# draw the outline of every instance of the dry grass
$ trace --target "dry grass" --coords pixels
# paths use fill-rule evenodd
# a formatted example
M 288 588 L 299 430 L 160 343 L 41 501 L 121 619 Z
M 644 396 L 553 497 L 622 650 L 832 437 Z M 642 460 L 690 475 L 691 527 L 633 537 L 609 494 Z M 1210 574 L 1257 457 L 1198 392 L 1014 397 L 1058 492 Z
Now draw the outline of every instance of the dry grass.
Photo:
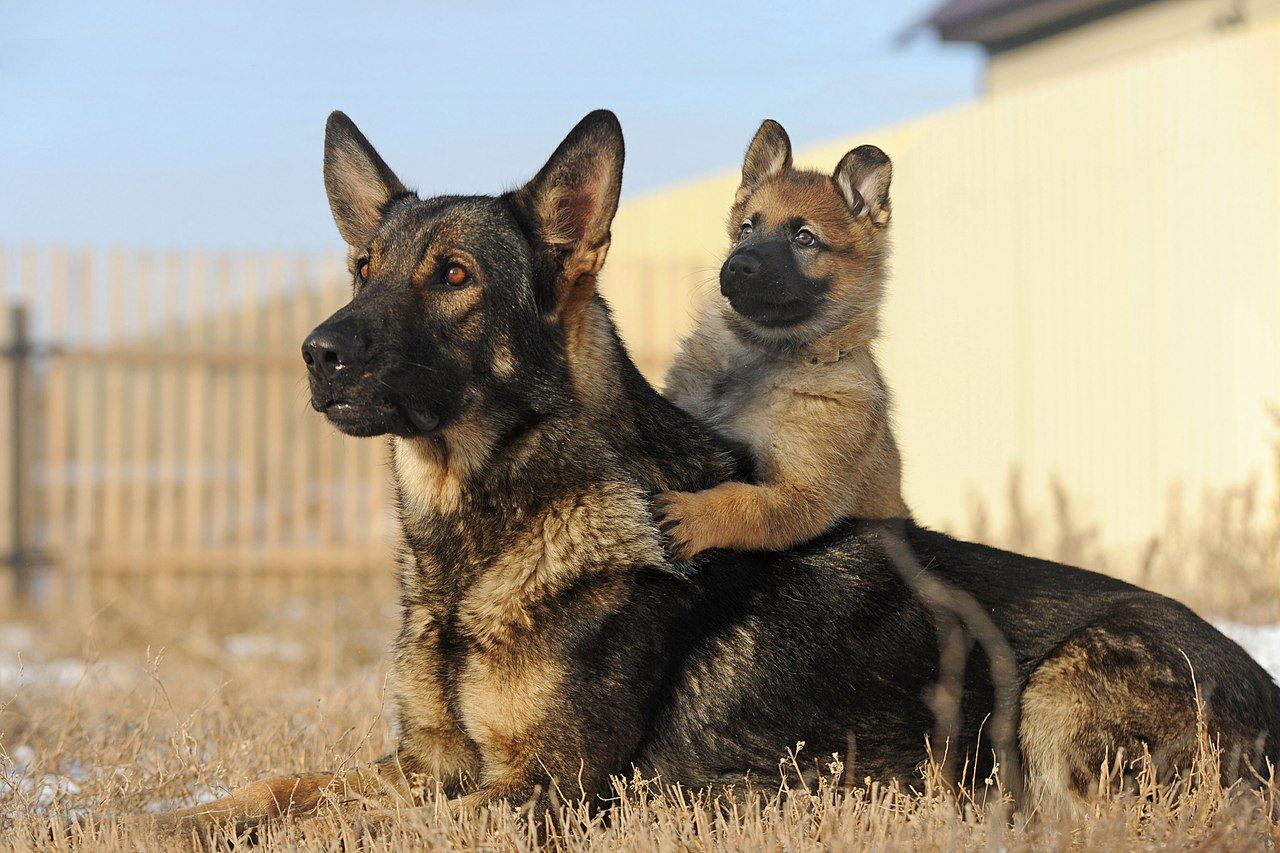
M 346 766 L 371 759 L 387 750 L 384 650 L 394 630 L 390 594 L 365 590 L 142 612 L 126 596 L 83 621 L 44 614 L 39 620 L 9 615 L 6 644 L 25 647 L 23 682 L 6 669 L 0 689 L 0 815 L 7 844 L 17 849 L 48 849 L 49 830 L 72 816 L 93 815 L 92 846 L 96 849 L 171 849 L 189 846 L 186 839 L 163 839 L 112 820 L 112 816 L 187 804 L 274 772 Z M 612 817 L 591 819 L 570 807 L 553 839 L 575 849 L 683 849 L 719 846 L 747 849 L 881 848 L 891 846 L 957 849 L 1109 848 L 1117 846 L 1239 848 L 1280 840 L 1280 824 L 1271 819 L 1280 789 L 1226 792 L 1215 781 L 1209 745 L 1186 785 L 1160 787 L 1142 772 L 1138 791 L 1120 791 L 1115 767 L 1099 774 L 1101 795 L 1092 814 L 1080 821 L 1009 821 L 985 779 L 974 780 L 958 794 L 927 777 L 916 792 L 869 786 L 835 757 L 799 754 L 800 763 L 822 760 L 830 775 L 811 792 L 793 791 L 766 799 L 715 803 L 638 780 L 621 785 Z M 342 815 L 288 826 L 265 838 L 267 849 L 333 849 L 335 837 L 370 850 L 536 846 L 528 824 L 504 809 L 459 816 L 428 807 L 391 823 L 368 823 Z M 22 624 L 39 634 L 21 637 Z
M 968 522 L 955 533 L 967 539 L 1107 573 L 1181 600 L 1202 614 L 1253 623 L 1280 622 L 1280 412 L 1276 412 L 1277 436 L 1270 473 L 1236 485 L 1196 495 L 1194 502 L 1182 487 L 1169 489 L 1163 525 L 1138 549 L 1113 548 L 1103 541 L 1101 523 L 1083 517 L 1067 488 L 1056 478 L 1050 481 L 1046 499 L 1031 498 L 1020 470 L 1015 467 L 1008 476 L 1002 513 L 993 512 L 979 497 L 971 500 Z M 1005 524 L 995 526 L 991 519 L 1000 514 Z
M 239 596 L 228 589 L 188 589 L 189 598 L 157 604 L 140 590 L 119 589 L 90 611 L 62 605 L 37 612 L 0 612 L 0 836 L 5 847 L 30 850 L 76 846 L 110 850 L 185 849 L 190 839 L 164 839 L 114 816 L 184 805 L 272 773 L 351 766 L 387 751 L 386 652 L 397 620 L 389 572 L 379 583 Z M 1008 817 L 997 793 L 979 778 L 957 793 L 928 774 L 914 791 L 869 786 L 834 756 L 781 757 L 784 773 L 792 760 L 827 764 L 828 776 L 815 788 L 714 803 L 637 778 L 620 785 L 614 810 L 592 819 L 569 805 L 549 841 L 572 849 L 877 849 L 903 847 L 948 849 L 1273 848 L 1280 837 L 1277 785 L 1226 791 L 1215 781 L 1213 744 L 1202 737 L 1202 756 L 1185 781 L 1162 787 L 1139 767 L 1136 790 L 1119 784 L 1120 767 L 1099 768 L 1099 795 L 1090 813 L 1074 821 Z M 1031 512 L 1015 478 L 1010 493 L 1012 524 L 1006 531 L 971 531 L 1011 547 L 1117 571 L 1189 600 L 1209 614 L 1276 619 L 1277 510 L 1260 506 L 1257 484 L 1214 497 L 1195 513 L 1177 508 L 1145 557 L 1128 563 L 1102 546 L 1056 487 L 1052 513 Z M 334 816 L 288 825 L 262 838 L 266 849 L 342 849 L 417 850 L 429 847 L 522 849 L 536 846 L 536 832 L 507 808 L 461 815 L 427 806 L 388 823 Z M 50 828 L 85 814 L 94 816 L 85 836 L 51 841 Z

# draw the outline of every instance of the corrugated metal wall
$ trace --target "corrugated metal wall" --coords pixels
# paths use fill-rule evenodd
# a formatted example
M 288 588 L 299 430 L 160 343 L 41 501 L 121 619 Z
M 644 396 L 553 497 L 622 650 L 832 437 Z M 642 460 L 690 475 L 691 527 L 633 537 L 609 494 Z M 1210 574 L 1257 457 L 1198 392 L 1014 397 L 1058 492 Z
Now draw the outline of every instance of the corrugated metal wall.
M 1113 543 L 1137 542 L 1159 525 L 1171 485 L 1193 490 L 1236 482 L 1268 470 L 1275 429 L 1267 403 L 1280 403 L 1280 26 L 1270 25 L 1194 45 L 1155 52 L 1026 88 L 913 122 L 801 151 L 798 162 L 826 169 L 854 144 L 876 142 L 894 158 L 895 253 L 881 354 L 896 396 L 896 420 L 907 463 L 907 496 L 926 523 L 960 522 L 971 494 L 998 495 L 1014 462 L 1037 484 L 1057 473 Z M 632 201 L 620 213 L 605 284 L 626 334 L 649 374 L 658 376 L 691 318 L 699 289 L 713 287 L 726 243 L 722 222 L 737 182 L 735 171 Z M 847 106 L 850 127 L 859 125 L 856 97 Z M 754 129 L 743 127 L 743 147 Z

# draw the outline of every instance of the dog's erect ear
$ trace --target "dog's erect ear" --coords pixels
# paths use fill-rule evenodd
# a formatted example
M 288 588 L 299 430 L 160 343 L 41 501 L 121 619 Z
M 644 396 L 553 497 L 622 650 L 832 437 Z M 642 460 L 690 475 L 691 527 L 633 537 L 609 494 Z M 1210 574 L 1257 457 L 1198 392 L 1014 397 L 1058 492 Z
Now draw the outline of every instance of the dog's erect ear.
M 761 125 L 749 146 L 744 159 L 742 171 L 742 180 L 737 193 L 737 201 L 741 202 L 753 191 L 768 179 L 792 167 L 792 150 L 789 138 L 783 127 L 778 122 L 767 118 Z
M 892 174 L 892 164 L 888 156 L 878 147 L 871 145 L 863 145 L 847 153 L 840 161 L 833 174 L 833 179 L 855 216 L 869 216 L 872 223 L 883 226 L 890 220 L 891 209 L 889 191 Z
M 515 193 L 512 201 L 533 226 L 537 239 L 554 257 L 559 268 L 556 273 L 555 293 L 549 294 L 550 308 L 562 314 L 573 307 L 583 305 L 594 293 L 595 277 L 604 264 L 611 238 L 610 228 L 618 206 L 624 158 L 624 146 L 621 128 L 616 116 L 608 110 L 596 110 L 583 118 L 566 137 L 535 177 Z
M 343 112 L 335 111 L 327 119 L 324 154 L 324 180 L 330 206 L 339 231 L 348 245 L 362 249 L 367 245 L 390 199 L 407 191 L 403 185 L 351 120 Z

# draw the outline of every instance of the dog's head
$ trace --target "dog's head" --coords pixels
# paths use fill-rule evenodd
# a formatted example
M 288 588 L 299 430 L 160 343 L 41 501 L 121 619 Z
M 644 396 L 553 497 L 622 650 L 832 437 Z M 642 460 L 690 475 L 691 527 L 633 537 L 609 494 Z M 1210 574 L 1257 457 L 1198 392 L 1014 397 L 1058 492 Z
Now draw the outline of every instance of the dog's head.
M 880 299 L 890 211 L 889 190 L 892 168 L 889 158 L 877 147 L 866 144 L 845 154 L 831 175 L 793 168 L 790 140 L 781 125 L 766 119 L 751 142 L 743 164 L 742 180 L 727 225 L 733 246 L 720 272 L 721 292 L 728 301 L 735 329 L 757 342 L 787 345 L 805 344 L 862 316 L 873 316 Z
M 528 185 L 500 196 L 445 196 L 423 199 L 407 189 L 345 114 L 334 112 L 326 126 L 324 177 L 331 209 L 348 251 L 354 298 L 307 336 L 302 353 L 309 370 L 312 405 L 340 429 L 352 435 L 432 436 L 483 410 L 492 430 L 514 429 L 563 403 L 570 392 L 564 345 L 594 294 L 595 276 L 604 262 L 621 184 L 624 143 L 614 114 L 598 110 L 581 120 Z

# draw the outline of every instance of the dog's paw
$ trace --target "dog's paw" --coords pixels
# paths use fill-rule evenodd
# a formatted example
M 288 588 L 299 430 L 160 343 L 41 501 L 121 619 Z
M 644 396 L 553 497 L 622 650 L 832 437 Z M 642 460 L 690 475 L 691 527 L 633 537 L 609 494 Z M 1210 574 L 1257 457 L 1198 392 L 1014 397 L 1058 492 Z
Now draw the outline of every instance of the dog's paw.
M 695 493 L 683 492 L 663 492 L 654 497 L 655 522 L 665 538 L 666 550 L 674 562 L 686 562 L 708 547 L 701 543 L 698 533 L 697 497 Z

